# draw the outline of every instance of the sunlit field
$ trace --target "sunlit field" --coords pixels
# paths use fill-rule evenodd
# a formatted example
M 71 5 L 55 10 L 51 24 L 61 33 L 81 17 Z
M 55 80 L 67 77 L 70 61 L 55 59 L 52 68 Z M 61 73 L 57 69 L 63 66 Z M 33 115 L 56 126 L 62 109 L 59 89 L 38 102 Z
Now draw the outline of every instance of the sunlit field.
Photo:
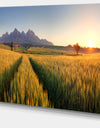
M 0 49 L 3 49 L 10 50 L 10 47 L 2 44 L 0 44 Z
M 68 55 L 71 56 L 69 55 L 73 56 L 71 55 L 75 56 L 74 52 L 72 51 L 70 51 L 60 50 L 52 46 L 51 48 L 37 47 L 31 47 L 26 51 L 24 53 L 36 54 L 45 55 Z M 49 47 L 49 46 L 48 45 L 48 47 Z M 52 47 L 53 47 L 53 48 L 52 49 Z M 53 49 L 54 48 L 56 49 Z
M 13 7 L 5 8 L 7 7 L 0 8 L 0 26 L 1 24 L 0 33 L 0 102 L 4 102 L 21 104 L 29 106 L 35 106 L 52 108 L 70 110 L 80 111 L 85 112 L 100 113 L 100 35 L 100 4 L 77 4 L 75 5 L 44 6 L 22 7 Z
M 98 54 L 94 54 L 92 55 L 86 55 L 73 57 L 69 56 L 30 56 L 30 60 L 32 65 L 34 68 L 40 79 L 43 83 L 45 89 L 46 88 L 48 90 L 48 94 L 50 99 L 54 104 L 55 109 L 56 108 L 59 108 L 68 109 L 85 111 L 92 112 L 100 112 L 100 55 Z
M 35 106 L 47 107 L 51 107 L 65 109 L 75 110 L 80 111 L 93 112 L 100 113 L 100 60 L 100 54 L 82 54 L 77 56 L 73 56 L 73 54 L 69 56 L 67 54 L 65 55 L 52 55 L 24 54 L 8 50 L 0 49 L 0 101 L 8 102 L 13 103 L 23 104 Z
M 15 74 L 14 78 L 11 82 L 10 84 L 10 88 L 8 92 L 7 91 L 7 96 L 6 94 L 4 95 L 5 99 L 5 101 L 7 101 L 13 103 L 25 104 L 30 105 L 41 106 L 45 107 L 49 106 L 48 97 L 47 91 L 43 92 L 42 84 L 39 84 L 38 78 L 34 71 L 33 70 L 27 57 L 28 56 L 23 56 L 22 61 L 22 62 L 18 68 L 18 72 L 16 73 Z
M 4 89 L 8 87 L 10 83 L 11 78 L 12 79 L 14 72 L 19 64 L 21 59 L 21 55 L 18 53 L 12 52 L 8 50 L 0 49 L 0 96 L 1 94 L 3 99 L 3 95 L 2 95 L 4 91 Z
M 22 55 L 18 53 L 12 51 L 1 49 L 0 50 L 0 101 L 4 101 L 7 102 L 23 104 L 39 106 L 46 107 L 50 107 L 50 103 L 48 99 L 48 94 L 46 90 L 43 91 L 42 83 L 39 83 L 38 77 L 33 70 L 28 58 L 26 55 Z

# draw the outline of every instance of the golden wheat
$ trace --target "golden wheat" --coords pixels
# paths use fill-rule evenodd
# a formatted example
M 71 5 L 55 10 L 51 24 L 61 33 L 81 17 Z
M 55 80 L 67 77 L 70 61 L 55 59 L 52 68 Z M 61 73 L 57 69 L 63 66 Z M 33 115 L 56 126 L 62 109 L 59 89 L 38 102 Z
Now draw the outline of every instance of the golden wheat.
M 27 56 L 23 55 L 22 63 L 20 65 L 18 69 L 18 72 L 16 72 L 14 78 L 11 82 L 10 89 L 8 95 L 5 95 L 5 100 L 6 102 L 8 98 L 8 101 L 12 103 L 12 102 L 15 103 L 31 105 L 47 107 L 49 104 L 48 100 L 48 96 L 47 92 L 43 92 L 43 89 L 42 84 L 39 84 L 39 81 L 37 76 L 32 68 L 32 67 L 29 61 Z
M 55 100 L 52 101 L 56 104 L 53 106 L 58 107 L 72 109 L 85 111 L 96 112 L 100 112 L 100 69 L 100 55 L 98 54 L 93 54 L 93 55 L 73 56 L 52 56 L 45 55 L 47 56 L 43 56 L 27 55 L 29 56 L 36 62 L 35 67 L 36 68 L 41 70 L 36 73 L 40 72 L 38 73 L 42 74 L 43 71 L 44 76 L 48 78 L 48 79 L 45 80 L 44 77 L 42 77 L 46 84 L 47 81 L 48 85 L 51 81 L 51 86 L 52 92 L 48 86 L 46 86 L 49 91 L 48 92 L 50 96 L 58 100 L 58 102 L 57 104 Z M 55 97 L 52 93 L 53 90 L 55 93 Z M 58 96 L 59 98 L 59 99 L 57 98 Z M 56 87 L 56 92 L 55 90 Z
M 12 51 L 8 50 L 0 49 L 0 74 L 2 74 L 5 70 L 6 68 L 6 70 L 10 69 L 10 68 L 21 56 L 21 55 Z

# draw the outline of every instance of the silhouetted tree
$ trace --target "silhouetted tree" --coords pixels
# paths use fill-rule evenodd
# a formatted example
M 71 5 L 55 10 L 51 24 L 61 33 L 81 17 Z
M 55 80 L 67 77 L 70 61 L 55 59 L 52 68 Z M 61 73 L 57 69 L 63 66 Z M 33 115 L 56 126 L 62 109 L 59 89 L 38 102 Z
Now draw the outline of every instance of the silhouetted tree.
M 11 42 L 11 51 L 13 51 L 13 42 Z
M 74 46 L 74 48 L 76 52 L 77 56 L 80 49 L 80 47 L 78 43 L 77 42 Z

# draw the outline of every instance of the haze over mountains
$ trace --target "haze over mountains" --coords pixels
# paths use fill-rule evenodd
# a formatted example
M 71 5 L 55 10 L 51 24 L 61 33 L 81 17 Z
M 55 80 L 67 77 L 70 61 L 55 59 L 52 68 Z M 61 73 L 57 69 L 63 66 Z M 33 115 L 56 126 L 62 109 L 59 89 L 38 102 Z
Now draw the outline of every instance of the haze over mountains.
M 0 43 L 9 43 L 13 41 L 13 43 L 21 44 L 25 44 L 40 45 L 53 45 L 53 43 L 48 41 L 45 39 L 41 39 L 36 35 L 35 34 L 32 30 L 29 29 L 26 33 L 24 31 L 20 32 L 15 28 L 14 31 L 9 34 L 7 33 L 9 32 L 7 32 L 0 37 Z

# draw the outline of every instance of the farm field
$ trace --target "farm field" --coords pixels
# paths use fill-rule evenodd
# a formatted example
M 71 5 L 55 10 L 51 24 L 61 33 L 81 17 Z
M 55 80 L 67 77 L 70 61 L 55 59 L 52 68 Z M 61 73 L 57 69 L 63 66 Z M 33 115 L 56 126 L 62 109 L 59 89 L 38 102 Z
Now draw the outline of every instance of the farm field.
M 12 52 L 8 50 L 0 49 L 0 97 L 1 95 L 0 99 L 2 100 L 3 99 L 4 101 L 4 95 L 3 97 L 4 89 L 8 87 L 10 83 L 10 81 L 13 77 L 14 72 L 17 68 L 19 64 L 21 59 L 21 55 L 18 53 Z
M 4 49 L 8 50 L 12 49 L 8 46 L 3 44 L 0 44 L 0 49 Z
M 85 4 L 79 5 L 61 5 L 57 6 L 53 5 L 48 6 L 14 7 L 7 7 L 0 8 L 0 21 L 1 25 L 0 34 L 0 102 L 6 102 L 31 106 L 35 106 L 52 108 L 78 111 L 96 113 L 100 113 L 100 39 L 99 35 L 100 31 L 100 5 L 96 4 Z
M 40 81 L 42 81 L 44 86 L 48 91 L 48 94 L 50 101 L 54 103 L 54 107 L 57 108 L 69 109 L 74 110 L 78 110 L 91 112 L 95 112 L 99 113 L 100 111 L 100 60 L 100 55 L 98 54 L 91 54 L 93 55 L 73 56 L 47 56 L 49 55 L 45 56 L 39 55 L 41 56 L 35 56 L 29 55 L 30 59 L 30 61 L 36 73 L 38 74 Z
M 19 52 L 25 50 L 25 47 L 22 47 L 18 48 L 14 48 L 14 51 Z
M 0 73 L 0 101 L 8 102 L 13 103 L 24 104 L 28 105 L 46 107 L 50 107 L 73 110 L 91 112 L 100 113 L 100 60 L 100 54 L 84 54 L 80 56 L 73 56 L 73 54 L 69 56 L 67 55 L 52 55 L 26 54 L 15 52 L 8 50 L 0 49 L 0 66 L 1 64 Z
M 29 54 L 33 54 L 46 55 L 64 55 L 73 56 L 71 55 L 75 56 L 74 52 L 62 50 L 56 49 L 51 48 L 53 47 L 53 45 L 50 49 L 49 47 L 51 46 L 46 47 L 48 48 L 40 47 L 31 47 L 26 51 L 24 52 L 28 54 L 29 52 Z M 54 46 L 54 48 L 55 48 L 55 47 Z
M 42 83 L 39 83 L 38 77 L 37 76 L 32 68 L 32 67 L 27 56 L 14 52 L 6 50 L 0 49 L 0 66 L 1 64 L 0 73 L 0 101 L 15 103 L 22 104 L 32 105 L 46 107 L 50 107 L 50 103 L 48 99 L 48 94 L 46 90 L 43 90 Z

